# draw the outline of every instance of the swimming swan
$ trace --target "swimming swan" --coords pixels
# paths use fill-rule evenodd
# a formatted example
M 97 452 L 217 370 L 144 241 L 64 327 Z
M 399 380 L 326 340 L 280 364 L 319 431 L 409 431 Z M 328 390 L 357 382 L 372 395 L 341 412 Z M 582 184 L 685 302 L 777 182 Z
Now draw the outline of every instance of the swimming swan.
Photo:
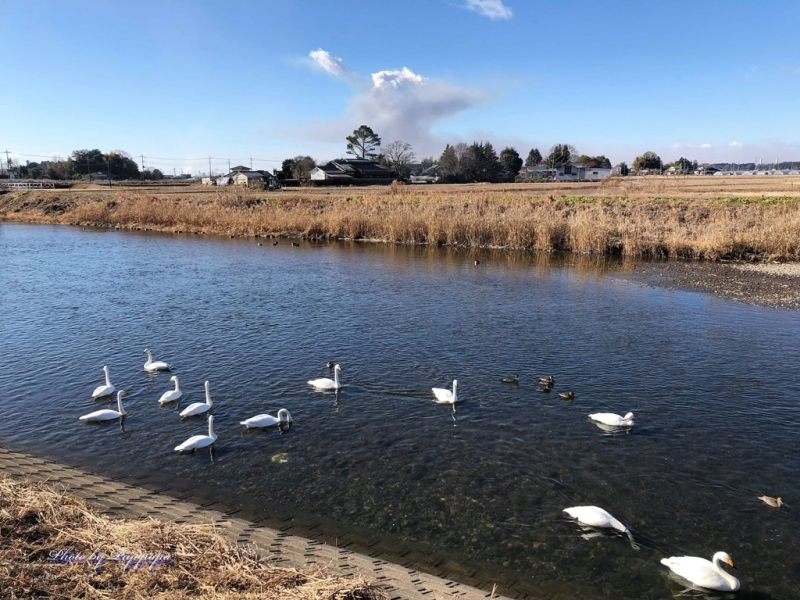
M 111 420 L 119 418 L 127 414 L 124 409 L 122 403 L 122 396 L 128 394 L 123 390 L 119 390 L 117 396 L 117 404 L 118 410 L 104 409 L 93 412 L 79 417 L 79 420 L 86 422 L 97 422 Z
M 445 404 L 455 404 L 458 402 L 457 395 L 457 387 L 458 383 L 456 379 L 453 382 L 453 387 L 452 391 L 441 388 L 431 388 L 436 398 L 435 402 Z
M 564 509 L 562 511 L 581 524 L 593 527 L 604 528 L 611 528 L 626 534 L 630 541 L 633 548 L 637 550 L 640 548 L 635 542 L 629 528 L 616 519 L 609 513 L 603 509 L 595 506 L 578 506 Z
M 213 405 L 210 395 L 209 388 L 209 383 L 207 380 L 205 384 L 206 402 L 199 402 L 193 403 L 188 406 L 178 414 L 182 418 L 198 415 L 208 411 Z
M 589 418 L 593 420 L 610 426 L 623 427 L 629 427 L 634 425 L 633 418 L 633 413 L 629 412 L 623 417 L 613 413 L 600 413 L 590 414 Z
M 168 403 L 179 400 L 182 396 L 182 392 L 179 388 L 179 382 L 177 376 L 171 376 L 170 381 L 175 381 L 175 389 L 165 392 L 159 399 L 159 403 L 162 404 Z
M 148 358 L 144 365 L 144 369 L 149 372 L 153 372 L 165 370 L 170 370 L 170 366 L 166 363 L 162 361 L 153 361 L 151 351 L 145 348 L 143 352 L 147 354 Z
M 660 562 L 669 568 L 672 572 L 694 584 L 703 588 L 719 591 L 737 591 L 740 587 L 739 580 L 722 569 L 720 563 L 724 562 L 732 567 L 736 568 L 730 556 L 725 552 L 718 552 L 713 555 L 711 562 L 703 558 L 686 556 L 663 558 Z
M 217 440 L 217 436 L 213 430 L 213 415 L 208 415 L 208 435 L 194 435 L 173 449 L 177 452 L 181 452 L 192 451 L 209 446 Z
M 92 398 L 95 399 L 105 397 L 110 395 L 114 393 L 116 387 L 111 384 L 109 375 L 109 371 L 107 366 L 103 366 L 103 370 L 105 373 L 105 385 L 98 386 L 92 393 Z
M 269 427 L 280 424 L 284 422 L 291 424 L 292 420 L 291 416 L 288 410 L 284 409 L 280 409 L 277 414 L 277 417 L 267 414 L 260 414 L 239 423 L 248 428 L 262 428 Z
M 516 374 L 512 377 L 505 377 L 501 379 L 501 383 L 519 384 L 519 376 L 520 375 Z
M 334 367 L 334 380 L 327 378 L 320 378 L 308 381 L 308 384 L 315 388 L 322 390 L 336 390 L 341 388 L 338 378 L 338 374 L 342 369 L 340 365 L 336 364 Z

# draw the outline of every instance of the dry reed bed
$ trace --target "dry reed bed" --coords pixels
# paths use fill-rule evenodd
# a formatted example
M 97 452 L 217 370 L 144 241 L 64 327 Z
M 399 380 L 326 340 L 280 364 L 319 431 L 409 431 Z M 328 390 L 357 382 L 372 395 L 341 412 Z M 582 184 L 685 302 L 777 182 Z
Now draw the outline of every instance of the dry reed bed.
M 3 600 L 38 598 L 98 598 L 163 600 L 205 598 L 236 600 L 255 599 L 322 600 L 377 600 L 386 598 L 384 593 L 361 578 L 333 576 L 318 568 L 298 570 L 273 566 L 252 552 L 230 544 L 209 525 L 181 525 L 153 520 L 113 519 L 99 515 L 80 500 L 42 485 L 0 476 L 0 596 Z M 148 564 L 126 570 L 125 563 L 109 561 L 96 570 L 97 564 L 53 562 L 50 553 L 70 549 L 78 555 L 90 557 L 97 550 L 105 558 L 124 553 L 137 556 L 168 555 L 172 562 L 157 565 L 151 572 Z
M 793 195 L 736 196 L 685 198 L 676 187 L 677 196 L 652 194 L 673 183 L 666 181 L 646 183 L 653 190 L 644 189 L 645 183 L 616 180 L 593 187 L 591 195 L 536 195 L 526 192 L 537 188 L 530 186 L 513 191 L 475 186 L 456 191 L 398 185 L 377 189 L 364 189 L 263 192 L 232 189 L 164 195 L 142 191 L 28 196 L 27 200 L 0 198 L 0 217 L 16 221 L 49 222 L 247 236 L 272 236 L 374 240 L 405 244 L 421 244 L 626 255 L 717 259 L 722 258 L 800 260 L 800 198 Z

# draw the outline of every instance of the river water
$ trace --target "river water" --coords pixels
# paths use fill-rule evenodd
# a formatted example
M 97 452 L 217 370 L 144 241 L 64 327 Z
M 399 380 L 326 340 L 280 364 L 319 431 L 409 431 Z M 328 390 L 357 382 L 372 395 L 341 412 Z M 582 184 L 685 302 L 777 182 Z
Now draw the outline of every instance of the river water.
M 471 582 L 499 582 L 506 593 L 537 598 L 673 598 L 685 591 L 658 561 L 665 556 L 726 551 L 736 560 L 743 589 L 738 598 L 797 598 L 800 585 L 800 457 L 798 453 L 800 313 L 750 306 L 699 294 L 648 288 L 615 276 L 627 263 L 592 257 L 527 256 L 362 244 L 321 244 L 262 241 L 62 227 L 2 224 L 0 228 L 0 349 L 5 365 L 0 374 L 0 444 L 109 474 L 145 473 L 143 481 L 166 481 L 269 524 L 282 519 L 326 539 L 349 540 L 355 549 L 371 547 L 434 572 Z M 209 380 L 218 441 L 214 451 L 177 456 L 172 447 L 207 428 L 203 417 L 181 421 L 174 406 L 159 407 L 157 398 L 171 386 L 168 373 L 150 376 L 142 370 L 145 346 L 171 364 L 185 394 L 177 409 L 204 398 L 203 383 Z M 563 518 L 562 508 L 588 504 L 604 507 L 634 531 L 639 551 L 624 536 L 594 535 Z M 103 381 L 102 365 L 108 365 L 114 385 L 127 391 L 125 424 L 84 425 L 77 416 L 109 405 L 91 400 L 91 391 Z M 288 430 L 243 431 L 240 420 L 282 408 L 290 410 L 295 424 Z M 588 413 L 635 413 L 635 427 L 617 433 L 602 430 L 587 418 Z M 325 362 L 340 362 L 344 387 L 338 395 L 313 391 L 305 381 L 332 375 Z M 448 387 L 458 378 L 458 409 L 434 403 L 430 387 Z M 537 377 L 552 374 L 557 378 L 552 393 L 537 393 Z M 788 506 L 774 510 L 756 499 L 763 494 L 784 497 Z M 557 391 L 575 391 L 574 401 L 560 400 Z M 518 387 L 499 381 L 519 372 Z

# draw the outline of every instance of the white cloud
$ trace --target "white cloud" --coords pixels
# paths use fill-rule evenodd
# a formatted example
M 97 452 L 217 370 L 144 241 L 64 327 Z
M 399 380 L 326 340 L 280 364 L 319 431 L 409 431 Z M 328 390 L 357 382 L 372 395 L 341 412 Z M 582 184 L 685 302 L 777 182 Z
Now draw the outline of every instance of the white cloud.
M 744 147 L 745 144 L 743 142 L 734 140 L 728 144 L 729 147 L 733 147 L 740 148 Z
M 513 15 L 511 9 L 504 5 L 502 0 L 466 0 L 463 8 L 477 13 L 487 17 L 493 20 L 500 19 L 511 19 Z
M 675 143 L 671 145 L 671 149 L 679 149 L 683 146 L 679 143 Z
M 480 99 L 478 94 L 441 80 L 425 77 L 406 67 L 399 70 L 382 70 L 363 77 L 347 69 L 342 60 L 334 57 L 324 50 L 319 49 L 309 54 L 326 72 L 346 78 L 353 86 L 354 92 L 345 115 L 330 122 L 309 124 L 302 128 L 311 139 L 331 142 L 341 140 L 355 128 L 363 124 L 371 127 L 382 139 L 385 144 L 400 140 L 411 143 L 418 155 L 432 152 L 441 152 L 442 142 L 429 133 L 434 125 L 479 103 Z
M 318 49 L 309 53 L 309 56 L 321 66 L 327 72 L 334 75 L 343 75 L 349 72 L 343 65 L 342 59 L 334 57 L 328 52 L 322 49 Z
M 701 150 L 702 149 L 708 149 L 712 147 L 710 143 L 704 143 L 700 145 Z

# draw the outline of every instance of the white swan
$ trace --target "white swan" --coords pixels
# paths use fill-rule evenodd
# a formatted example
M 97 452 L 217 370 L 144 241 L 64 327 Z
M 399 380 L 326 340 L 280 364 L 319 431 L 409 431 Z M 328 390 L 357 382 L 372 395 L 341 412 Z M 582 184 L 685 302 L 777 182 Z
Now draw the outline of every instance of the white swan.
M 239 423 L 248 428 L 261 428 L 270 427 L 285 422 L 291 425 L 292 419 L 288 410 L 284 409 L 280 409 L 277 414 L 277 417 L 267 414 L 260 414 Z
M 144 365 L 144 369 L 149 372 L 153 372 L 166 370 L 170 370 L 170 366 L 166 362 L 160 361 L 153 361 L 151 351 L 145 348 L 143 352 L 147 354 L 148 358 Z
M 611 426 L 620 427 L 629 427 L 634 425 L 633 419 L 634 415 L 631 411 L 623 417 L 613 413 L 598 413 L 590 414 L 589 418 L 600 423 Z
M 105 385 L 99 386 L 93 391 L 92 396 L 93 399 L 101 398 L 113 394 L 115 390 L 115 386 L 111 384 L 109 375 L 109 371 L 107 366 L 103 366 L 103 370 L 105 373 Z
M 320 378 L 308 381 L 308 384 L 315 388 L 322 390 L 337 390 L 341 388 L 338 378 L 338 374 L 342 369 L 340 365 L 336 364 L 334 367 L 334 379 L 332 380 L 328 378 Z
M 441 388 L 431 388 L 436 398 L 435 402 L 446 404 L 455 404 L 458 402 L 457 395 L 457 387 L 458 383 L 456 379 L 453 382 L 453 391 Z
M 188 406 L 182 411 L 179 414 L 181 418 L 198 415 L 208 411 L 213 405 L 210 395 L 209 388 L 209 383 L 207 380 L 205 384 L 206 402 L 201 402 L 193 403 Z
M 110 420 L 119 418 L 127 414 L 124 409 L 122 403 L 122 396 L 128 394 L 123 390 L 119 390 L 117 396 L 117 404 L 118 410 L 104 409 L 93 412 L 79 417 L 79 420 L 86 422 L 97 422 Z
M 596 506 L 577 506 L 564 509 L 562 511 L 581 524 L 593 527 L 604 528 L 611 528 L 627 535 L 634 549 L 638 550 L 639 546 L 634 541 L 633 536 L 628 527 L 623 524 L 604 509 Z
M 719 591 L 737 591 L 740 587 L 739 580 L 722 569 L 720 563 L 723 562 L 736 568 L 730 556 L 725 552 L 716 552 L 712 558 L 713 563 L 703 558 L 686 556 L 663 558 L 660 562 L 669 568 L 672 572 L 695 585 L 707 589 Z
M 159 403 L 162 404 L 173 402 L 179 400 L 182 396 L 182 392 L 179 387 L 179 382 L 177 376 L 171 376 L 170 381 L 175 381 L 175 386 L 174 390 L 170 390 L 164 393 L 159 399 Z
M 191 451 L 209 446 L 217 440 L 217 436 L 213 430 L 213 415 L 208 415 L 208 435 L 194 435 L 173 449 L 177 452 L 182 452 Z

